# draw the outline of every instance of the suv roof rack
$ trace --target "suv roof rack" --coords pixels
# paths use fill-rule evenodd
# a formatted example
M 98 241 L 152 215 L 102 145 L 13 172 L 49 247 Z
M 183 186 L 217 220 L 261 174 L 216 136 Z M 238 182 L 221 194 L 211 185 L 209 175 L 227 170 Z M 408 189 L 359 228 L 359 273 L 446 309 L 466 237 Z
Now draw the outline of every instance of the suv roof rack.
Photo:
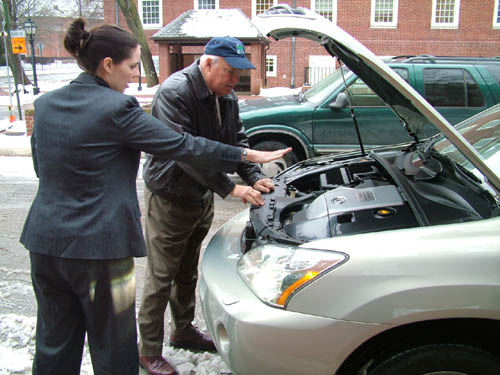
M 279 4 L 270 8 L 264 12 L 264 15 L 288 14 L 305 15 L 306 13 L 304 9 L 299 7 L 298 8 L 294 8 L 287 4 Z
M 500 63 L 500 56 L 490 57 L 473 57 L 451 56 L 436 56 L 424 54 L 420 55 L 404 55 L 392 57 L 390 60 L 392 61 L 397 60 L 402 60 L 399 62 L 406 63 L 451 63 L 449 64 L 458 63 L 466 64 L 471 63 Z

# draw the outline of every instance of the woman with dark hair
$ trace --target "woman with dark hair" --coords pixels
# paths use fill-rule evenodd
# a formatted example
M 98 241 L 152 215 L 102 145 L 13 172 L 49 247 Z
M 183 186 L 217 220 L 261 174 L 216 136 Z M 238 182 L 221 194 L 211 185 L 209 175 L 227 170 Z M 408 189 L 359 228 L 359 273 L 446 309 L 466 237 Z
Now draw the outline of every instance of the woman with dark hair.
M 68 85 L 44 95 L 35 101 L 34 129 L 31 141 L 34 167 L 39 179 L 39 187 L 22 232 L 21 241 L 30 252 L 32 282 L 38 305 L 36 336 L 36 351 L 33 364 L 33 375 L 79 375 L 85 338 L 87 336 L 95 375 L 138 375 L 138 360 L 135 309 L 135 286 L 134 257 L 146 256 L 136 189 L 136 179 L 141 151 L 157 156 L 190 163 L 199 168 L 211 168 L 227 172 L 235 171 L 242 159 L 263 163 L 280 157 L 288 151 L 262 152 L 230 146 L 176 132 L 143 111 L 134 98 L 123 94 L 129 83 L 137 78 L 140 55 L 140 45 L 128 31 L 112 25 L 105 25 L 86 31 L 84 19 L 77 19 L 70 24 L 63 45 L 73 55 L 84 72 Z M 255 192 L 253 204 L 261 201 L 260 193 Z

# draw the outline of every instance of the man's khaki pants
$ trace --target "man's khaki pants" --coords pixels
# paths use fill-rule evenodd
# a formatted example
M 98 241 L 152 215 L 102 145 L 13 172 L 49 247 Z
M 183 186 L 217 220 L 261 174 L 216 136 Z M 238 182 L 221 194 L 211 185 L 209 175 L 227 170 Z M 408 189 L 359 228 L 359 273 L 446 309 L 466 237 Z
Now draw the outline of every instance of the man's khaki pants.
M 164 315 L 169 302 L 172 316 L 172 332 L 181 333 L 194 319 L 196 299 L 195 291 L 198 277 L 198 266 L 201 244 L 208 232 L 214 216 L 213 199 L 213 194 L 208 194 L 207 198 L 200 202 L 175 201 L 164 199 L 145 188 L 145 234 L 148 257 L 144 288 L 138 318 L 138 322 L 140 338 L 139 343 L 139 353 L 143 356 L 156 356 L 162 354 L 164 331 Z

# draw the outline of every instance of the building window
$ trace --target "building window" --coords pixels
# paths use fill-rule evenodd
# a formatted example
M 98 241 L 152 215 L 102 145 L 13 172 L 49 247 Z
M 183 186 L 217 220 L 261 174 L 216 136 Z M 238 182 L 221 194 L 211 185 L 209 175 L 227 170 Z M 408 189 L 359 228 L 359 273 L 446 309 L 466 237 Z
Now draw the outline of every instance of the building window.
M 493 24 L 493 28 L 500 28 L 500 0 L 494 0 L 495 2 L 494 7 Z
M 139 0 L 139 12 L 144 28 L 155 28 L 162 27 L 162 23 L 161 10 L 162 9 L 161 0 Z
M 460 0 L 433 0 L 432 16 L 432 20 L 431 24 L 432 28 L 458 28 L 459 14 Z
M 311 10 L 312 10 L 329 20 L 336 23 L 337 4 L 337 0 L 311 0 Z
M 194 10 L 211 9 L 218 9 L 219 7 L 219 0 L 194 0 Z
M 371 0 L 371 27 L 378 27 L 393 28 L 397 27 L 398 7 L 398 0 Z
M 252 17 L 254 17 L 264 12 L 273 6 L 277 5 L 277 0 L 252 0 Z
M 269 77 L 276 77 L 277 75 L 277 56 L 275 55 L 267 55 L 266 58 L 266 76 Z

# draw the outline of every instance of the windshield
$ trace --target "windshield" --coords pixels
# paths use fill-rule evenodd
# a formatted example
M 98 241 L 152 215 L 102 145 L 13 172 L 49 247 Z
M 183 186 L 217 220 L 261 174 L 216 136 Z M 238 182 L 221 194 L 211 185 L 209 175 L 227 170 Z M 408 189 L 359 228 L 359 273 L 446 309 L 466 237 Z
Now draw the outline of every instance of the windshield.
M 313 104 L 314 105 L 318 105 L 322 103 L 334 90 L 336 88 L 342 85 L 343 87 L 343 83 L 342 70 L 344 74 L 346 81 L 352 74 L 348 68 L 344 66 L 340 69 L 338 69 L 328 76 L 313 86 L 308 90 L 304 94 L 304 99 Z
M 456 128 L 462 135 L 476 150 L 481 155 L 488 166 L 495 174 L 500 175 L 500 105 L 497 105 L 459 124 Z M 486 180 L 464 154 L 463 154 L 443 135 L 430 139 L 423 149 L 425 153 L 433 151 L 445 156 L 474 174 L 484 181 Z M 418 163 L 415 156 L 414 164 Z
M 500 174 L 500 106 L 495 106 L 495 110 L 487 111 L 486 115 L 481 114 L 461 124 L 457 128 L 465 139 L 479 152 L 488 165 L 496 174 Z M 474 171 L 476 167 L 446 138 L 442 136 L 432 141 L 432 149 L 456 162 L 470 171 Z

